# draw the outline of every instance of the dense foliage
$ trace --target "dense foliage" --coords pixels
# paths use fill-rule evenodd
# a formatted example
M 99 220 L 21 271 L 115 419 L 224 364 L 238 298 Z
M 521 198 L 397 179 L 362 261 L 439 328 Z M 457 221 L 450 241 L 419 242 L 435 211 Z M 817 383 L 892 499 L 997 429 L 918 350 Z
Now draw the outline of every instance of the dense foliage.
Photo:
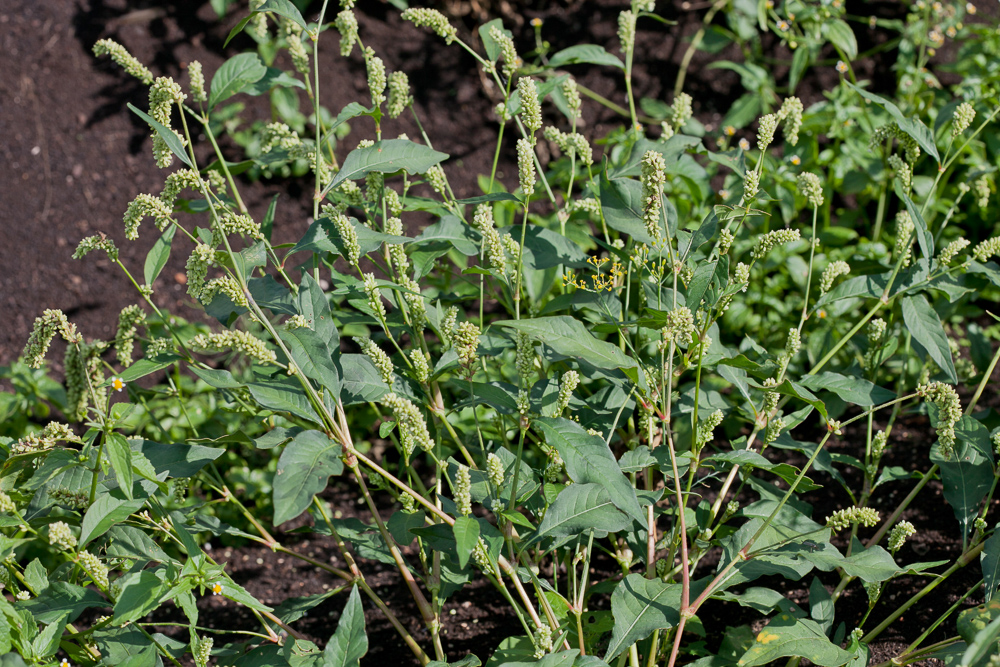
M 497 153 L 516 146 L 518 187 L 507 192 L 495 171 L 480 178 L 484 195 L 458 201 L 448 183 L 449 161 L 428 136 L 390 138 L 394 118 L 414 111 L 406 73 L 391 71 L 363 41 L 349 1 L 332 20 L 326 2 L 310 24 L 289 0 L 258 0 L 232 33 L 252 32 L 259 51 L 233 56 L 207 80 L 199 63 L 190 64 L 187 87 L 155 75 L 110 39 L 94 46 L 150 87 L 149 110 L 131 109 L 151 127 L 154 158 L 168 172 L 160 194 L 139 194 L 124 215 L 128 239 L 150 218 L 161 235 L 140 271 L 122 264 L 106 236 L 84 238 L 75 256 L 104 251 L 135 286 L 143 303 L 122 311 L 115 341 L 85 340 L 61 311 L 44 311 L 11 378 L 19 393 L 5 396 L 0 481 L 0 576 L 10 597 L 0 597 L 0 649 L 31 663 L 115 664 L 356 665 L 367 650 L 362 595 L 384 612 L 420 664 L 478 664 L 751 666 L 804 658 L 821 666 L 867 665 L 869 644 L 958 569 L 982 567 L 982 582 L 966 594 L 989 602 L 960 615 L 956 604 L 899 655 L 899 665 L 933 655 L 959 665 L 987 664 L 996 649 L 1000 546 L 986 515 L 996 488 L 1000 423 L 975 409 L 998 362 L 980 305 L 998 295 L 1000 239 L 992 237 L 1000 37 L 994 27 L 965 25 L 975 6 L 916 2 L 905 21 L 879 23 L 898 53 L 892 95 L 854 78 L 859 18 L 846 15 L 841 1 L 715 2 L 688 53 L 738 44 L 745 60 L 716 64 L 739 72 L 745 89 L 716 130 L 694 119 L 682 68 L 671 100 L 635 100 L 630 89 L 636 29 L 657 18 L 652 1 L 634 0 L 617 26 L 622 57 L 587 43 L 550 54 L 544 44 L 523 60 L 499 19 L 480 27 L 473 45 L 436 10 L 407 9 L 402 16 L 472 54 L 505 97 L 496 110 Z M 322 650 L 295 630 L 295 622 L 327 594 L 272 608 L 250 596 L 202 544 L 211 538 L 256 541 L 340 577 L 345 607 L 338 627 Z M 525 633 L 497 640 L 482 656 L 447 656 L 441 639 L 442 605 L 474 578 L 486 578 L 508 602 Z M 271 244 L 276 203 L 261 221 L 247 215 L 235 175 L 313 177 L 315 219 L 294 247 Z M 964 549 L 954 562 L 897 562 L 906 539 L 920 528 L 899 517 L 932 479 L 941 479 Z M 623 128 L 604 138 L 578 132 L 584 90 L 566 70 L 583 65 L 621 70 L 629 93 Z M 321 106 L 315 41 L 339 30 L 341 55 L 364 52 L 371 98 L 330 114 Z M 927 574 L 928 584 L 877 624 L 836 622 L 837 602 L 849 587 L 864 587 L 871 610 L 903 574 Z M 187 291 L 219 326 L 192 325 L 158 309 L 151 298 L 170 253 L 187 253 Z M 925 473 L 882 464 L 899 416 L 923 410 L 936 430 Z M 416 639 L 364 579 L 366 559 L 392 565 L 412 595 L 431 640 Z M 707 653 L 700 610 L 709 599 L 747 607 L 768 618 L 762 631 L 731 627 L 717 652 Z M 335 538 L 345 570 L 281 544 L 274 527 L 307 515 L 305 530 Z M 343 476 L 361 495 L 373 523 L 336 517 L 322 496 L 331 479 Z M 259 629 L 214 627 L 197 603 L 212 593 L 251 609 Z M 947 91 L 926 67 L 948 39 L 958 39 L 960 85 Z M 804 497 L 823 475 L 853 502 L 829 516 L 815 516 Z M 807 108 L 793 93 L 810 68 L 836 68 L 839 84 Z M 793 50 L 789 81 L 776 84 L 760 48 L 769 32 Z M 273 122 L 242 125 L 236 95 L 270 95 Z M 37 370 L 56 336 L 66 340 L 64 389 Z M 808 580 L 808 609 L 758 580 Z M 148 616 L 172 601 L 187 619 L 167 635 Z M 374 124 L 377 139 L 346 148 L 348 121 Z M 243 162 L 228 162 L 215 139 L 225 131 L 246 151 Z M 847 433 L 858 439 L 853 455 L 831 454 L 826 445 Z M 218 159 L 199 165 L 192 143 L 203 134 Z M 903 499 L 885 516 L 872 506 L 889 489 Z M 924 640 L 942 623 L 959 636 L 928 646 Z M 280 49 L 288 49 L 294 71 L 273 67 Z M 50 405 L 82 428 L 49 422 Z M 160 371 L 166 381 L 146 390 L 137 381 Z M 593 610 L 590 601 L 610 595 L 610 610 Z M 412 236 L 408 218 L 432 221 Z M 606 555 L 619 571 L 592 569 Z

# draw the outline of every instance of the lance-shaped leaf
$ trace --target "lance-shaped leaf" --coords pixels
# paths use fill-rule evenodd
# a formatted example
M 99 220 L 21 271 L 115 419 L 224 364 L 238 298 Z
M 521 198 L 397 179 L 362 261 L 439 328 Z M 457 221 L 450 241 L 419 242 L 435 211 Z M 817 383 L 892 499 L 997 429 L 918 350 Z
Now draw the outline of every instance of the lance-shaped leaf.
M 127 103 L 127 107 L 151 126 L 151 128 L 159 134 L 173 154 L 180 160 L 189 167 L 193 167 L 189 158 L 179 137 L 172 129 L 168 128 L 134 106 L 130 103 Z
M 353 150 L 346 158 L 341 169 L 323 192 L 328 192 L 345 180 L 362 178 L 370 172 L 391 173 L 402 170 L 410 174 L 422 174 L 435 165 L 447 159 L 448 155 L 425 146 L 401 139 L 378 141 L 372 146 Z
M 901 306 L 904 323 L 914 339 L 925 350 L 927 354 L 948 376 L 950 383 L 958 383 L 957 375 L 947 337 L 940 319 L 923 294 L 903 298 Z
M 605 369 L 624 369 L 637 367 L 635 361 L 631 359 L 617 346 L 594 338 L 583 322 L 568 316 L 555 316 L 521 320 L 496 322 L 494 326 L 509 327 L 520 331 L 552 348 L 557 354 L 582 360 L 595 367 Z
M 740 667 L 753 667 L 769 663 L 780 658 L 791 657 L 801 657 L 824 667 L 839 667 L 852 659 L 853 654 L 840 648 L 830 641 L 819 624 L 809 619 L 798 619 L 787 613 L 781 613 L 771 620 L 757 636 L 755 642 L 739 661 Z
M 336 629 L 329 641 L 324 652 L 323 659 L 323 667 L 358 667 L 361 658 L 368 652 L 368 640 L 365 629 L 364 611 L 362 606 L 358 587 L 354 586 Z
M 603 65 L 624 69 L 624 65 L 619 58 L 607 52 L 603 47 L 592 44 L 581 44 L 561 50 L 552 56 L 548 64 L 552 68 L 562 67 L 566 65 L 584 63 L 588 64 Z
M 210 108 L 236 94 L 244 90 L 267 74 L 267 68 L 256 53 L 241 53 L 231 58 L 221 65 L 212 78 L 208 104 Z
M 599 484 L 584 483 L 570 485 L 560 492 L 546 512 L 535 538 L 550 536 L 560 537 L 584 534 L 589 530 L 595 530 L 595 537 L 602 538 L 608 533 L 621 531 L 631 526 L 631 519 L 615 507 L 606 489 Z
M 860 378 L 850 377 L 837 373 L 827 371 L 816 375 L 808 375 L 800 379 L 798 383 L 802 386 L 815 391 L 824 390 L 833 392 L 843 400 L 847 402 L 862 406 L 873 406 L 885 403 L 896 398 L 895 393 L 880 387 L 867 380 Z
M 913 138 L 925 152 L 934 157 L 936 161 L 940 162 L 940 157 L 931 132 L 918 118 L 906 116 L 894 103 L 876 94 L 867 91 L 849 82 L 845 82 L 864 98 L 877 104 L 887 111 L 901 129 Z
M 635 490 L 623 473 L 604 439 L 587 433 L 578 423 L 562 418 L 541 418 L 535 421 L 545 435 L 549 445 L 555 447 L 564 461 L 569 477 L 578 484 L 593 483 L 605 487 L 611 501 L 615 506 L 640 523 L 645 523 L 646 517 L 640 506 Z
M 679 615 L 682 587 L 679 583 L 664 583 L 658 578 L 650 580 L 639 574 L 629 574 L 614 589 L 611 600 L 612 614 L 615 621 L 610 642 L 603 660 L 611 661 L 636 642 L 644 639 L 657 629 L 668 629 L 674 627 L 679 621 Z
M 343 463 L 340 458 L 341 446 L 319 431 L 311 430 L 300 433 L 286 445 L 278 462 L 278 467 L 273 483 L 274 524 L 278 525 L 298 516 L 307 509 L 312 502 L 313 496 L 326 488 L 328 479 L 332 475 L 340 474 L 343 469 Z
M 342 384 L 340 373 L 332 360 L 330 348 L 320 335 L 308 327 L 299 327 L 287 329 L 282 327 L 277 329 L 279 336 L 285 343 L 293 359 L 305 376 L 315 381 L 333 395 L 340 395 Z
M 980 561 L 983 574 L 985 593 L 985 601 L 990 602 L 997 589 L 1000 584 L 1000 531 L 994 530 L 993 534 L 986 541 L 980 557 Z

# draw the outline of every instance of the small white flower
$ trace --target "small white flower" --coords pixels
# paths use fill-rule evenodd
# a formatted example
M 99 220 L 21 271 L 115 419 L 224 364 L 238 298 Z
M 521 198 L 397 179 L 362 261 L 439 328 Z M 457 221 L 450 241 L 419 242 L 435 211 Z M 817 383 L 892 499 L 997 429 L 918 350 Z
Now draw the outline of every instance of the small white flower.
M 749 141 L 745 138 L 741 138 L 738 143 L 740 150 L 746 151 L 750 149 L 750 145 Z
M 114 377 L 111 384 L 112 388 L 117 392 L 121 392 L 125 386 L 125 382 L 119 377 Z

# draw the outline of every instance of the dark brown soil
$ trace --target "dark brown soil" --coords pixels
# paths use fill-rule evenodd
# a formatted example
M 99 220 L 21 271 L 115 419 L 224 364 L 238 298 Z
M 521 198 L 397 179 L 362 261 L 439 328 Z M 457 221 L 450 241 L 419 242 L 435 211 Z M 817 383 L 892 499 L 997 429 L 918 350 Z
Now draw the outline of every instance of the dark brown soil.
M 183 79 L 187 62 L 198 58 L 211 73 L 228 57 L 248 47 L 244 37 L 223 48 L 224 37 L 239 17 L 232 14 L 219 23 L 208 5 L 197 0 L 142 4 L 118 0 L 7 0 L 0 8 L 0 46 L 7 59 L 0 71 L 0 157 L 0 261 L 5 325 L 0 330 L 0 364 L 9 364 L 20 354 L 34 318 L 45 308 L 62 308 L 88 338 L 111 338 L 120 308 L 137 301 L 131 286 L 116 268 L 95 253 L 80 263 L 69 259 L 79 239 L 102 231 L 118 243 L 123 263 L 137 276 L 156 235 L 147 225 L 136 242 L 125 241 L 121 216 L 136 193 L 160 191 L 163 175 L 151 161 L 147 126 L 125 108 L 127 102 L 146 108 L 145 90 L 106 61 L 94 58 L 89 49 L 101 37 L 116 38 L 157 73 Z M 360 2 L 361 35 L 393 69 L 405 69 L 415 90 L 417 111 L 436 148 L 452 155 L 445 168 L 459 198 L 479 194 L 475 176 L 489 172 L 496 138 L 490 112 L 497 100 L 484 91 L 472 58 L 457 48 L 444 48 L 439 39 L 402 22 L 387 2 Z M 574 0 L 568 4 L 528 3 L 517 13 L 505 2 L 492 5 L 525 40 L 531 40 L 527 19 L 544 18 L 544 35 L 556 49 L 590 41 L 617 53 L 616 17 L 626 3 L 603 0 Z M 709 3 L 674 1 L 659 9 L 677 26 L 641 25 L 633 83 L 637 95 L 668 101 L 679 62 Z M 309 565 L 265 548 L 216 546 L 213 553 L 251 593 L 273 606 L 288 597 L 321 593 L 341 582 Z M 444 637 L 452 660 L 472 651 L 484 659 L 502 638 L 522 631 L 496 591 L 481 585 L 465 589 L 448 602 Z M 901 551 L 899 561 L 954 559 L 960 548 L 956 525 L 936 483 L 931 483 L 906 515 L 922 532 Z M 241 191 L 254 217 L 260 219 L 273 194 L 280 193 L 275 241 L 296 241 L 308 225 L 311 186 L 295 181 L 282 184 L 241 183 Z M 917 607 L 873 646 L 873 664 L 895 656 L 979 577 L 973 565 Z M 736 73 L 702 67 L 719 56 L 696 55 L 685 89 L 694 96 L 697 117 L 715 127 L 741 89 Z M 336 39 L 329 37 L 322 43 L 321 100 L 333 112 L 366 95 L 364 67 L 356 52 L 347 62 L 336 55 Z M 359 561 L 368 580 L 424 646 L 429 646 L 412 602 L 398 576 L 382 564 Z M 906 418 L 889 453 L 890 465 L 926 470 L 930 431 L 925 419 Z M 380 613 L 365 601 L 371 649 L 364 664 L 412 664 L 412 657 Z M 156 304 L 194 318 L 181 280 L 186 252 L 175 252 L 157 285 Z M 321 644 L 330 636 L 344 602 L 339 596 L 314 610 L 295 627 Z M 585 86 L 620 104 L 626 100 L 618 73 L 578 67 L 572 71 Z M 281 534 L 282 542 L 322 561 L 345 566 L 329 538 Z M 832 67 L 816 67 L 796 92 L 809 105 L 838 81 Z M 915 577 L 895 580 L 866 627 L 928 581 Z M 612 111 L 585 104 L 584 132 L 597 139 L 622 122 Z M 204 604 L 219 627 L 256 623 L 222 598 L 207 598 Z M 854 584 L 838 605 L 838 619 L 852 629 L 867 607 L 864 591 Z M 706 627 L 720 628 L 753 619 L 736 617 L 732 608 L 709 604 L 702 613 Z M 847 503 L 832 482 L 811 499 L 820 518 Z M 326 498 L 346 516 L 370 517 L 358 509 L 351 489 L 328 490 Z M 897 17 L 901 6 L 893 2 L 855 2 L 850 13 Z M 890 70 L 892 55 L 857 63 L 859 78 Z M 500 173 L 509 186 L 516 176 L 512 152 L 503 153 Z M 418 134 L 411 120 L 390 121 L 385 132 Z M 371 135 L 371 128 L 358 122 L 345 147 Z M 803 604 L 807 583 L 790 583 L 789 596 Z M 859 35 L 862 51 L 884 39 L 874 32 Z M 955 628 L 950 621 L 927 641 L 941 640 Z M 858 451 L 849 435 L 837 446 L 847 453 Z M 911 482 L 896 482 L 895 499 L 904 496 Z M 258 118 L 266 118 L 267 110 L 250 103 Z M 779 83 L 788 71 L 775 69 Z M 474 22 L 462 27 L 468 36 Z M 892 511 L 891 501 L 878 509 Z

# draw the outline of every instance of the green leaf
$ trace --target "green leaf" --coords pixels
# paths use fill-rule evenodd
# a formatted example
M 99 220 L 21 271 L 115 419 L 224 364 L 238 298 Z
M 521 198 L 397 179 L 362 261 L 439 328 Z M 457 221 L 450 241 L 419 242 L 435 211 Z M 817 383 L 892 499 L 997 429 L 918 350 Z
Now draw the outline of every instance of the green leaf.
M 117 625 L 138 620 L 143 617 L 158 606 L 162 598 L 170 588 L 170 584 L 160 579 L 166 572 L 162 569 L 157 570 L 145 570 L 127 580 L 118 597 L 114 607 L 113 625 Z
M 567 65 L 584 63 L 588 64 L 612 66 L 621 69 L 625 67 L 620 59 L 606 51 L 603 47 L 592 44 L 581 44 L 561 50 L 552 56 L 547 65 L 552 68 L 559 68 Z
M 479 523 L 473 517 L 465 516 L 460 516 L 455 521 L 452 528 L 456 544 L 456 549 L 459 560 L 459 565 L 463 570 L 468 563 L 472 551 L 478 543 L 480 531 Z
M 341 399 L 345 407 L 376 401 L 390 391 L 379 372 L 369 358 L 363 354 L 343 354 L 340 359 L 344 378 Z
M 920 210 L 913 202 L 907 194 L 900 189 L 896 193 L 903 199 L 915 228 L 914 232 L 923 257 L 929 262 L 933 259 L 935 250 L 934 237 L 930 232 Z
M 753 386 L 763 391 L 774 391 L 780 394 L 790 396 L 798 399 L 812 406 L 826 418 L 828 414 L 824 403 L 820 401 L 800 384 L 785 379 L 779 385 L 772 387 L 765 387 L 759 384 L 749 383 Z
M 833 392 L 844 401 L 862 406 L 871 406 L 880 405 L 896 398 L 895 393 L 880 387 L 865 379 L 845 376 L 837 373 L 827 371 L 816 375 L 808 375 L 801 378 L 798 384 L 814 391 L 824 390 Z
M 339 352 L 340 338 L 330 307 L 329 300 L 320 285 L 310 273 L 304 273 L 297 299 L 298 312 L 310 323 L 310 327 L 326 344 L 332 352 Z
M 498 193 L 486 194 L 463 199 L 456 200 L 456 203 L 464 205 L 475 205 L 481 203 L 501 201 L 509 201 L 517 203 L 521 203 L 521 199 L 514 194 L 503 192 L 496 192 Z
M 146 376 L 170 366 L 180 359 L 178 355 L 171 353 L 165 353 L 152 358 L 146 358 L 138 360 L 118 375 L 126 384 Z
M 266 383 L 250 383 L 246 385 L 254 399 L 262 406 L 275 411 L 286 412 L 319 424 L 323 421 L 313 408 L 307 396 L 299 384 L 285 381 L 272 380 Z
M 365 630 L 364 612 L 361 604 L 358 586 L 354 586 L 336 629 L 329 641 L 323 655 L 324 667 L 358 667 L 361 658 L 368 652 L 368 640 Z
M 632 179 L 624 178 L 608 179 L 606 172 L 602 172 L 600 184 L 600 197 L 602 212 L 609 227 L 632 237 L 637 243 L 647 244 L 652 241 L 642 221 L 642 188 L 640 183 Z
M 118 488 L 106 493 L 99 494 L 84 516 L 81 525 L 81 534 L 79 540 L 79 549 L 83 549 L 91 540 L 102 535 L 112 526 L 128 518 L 128 516 L 138 511 L 145 503 L 147 495 L 138 494 L 142 497 L 127 498 L 122 489 Z M 133 496 L 137 495 L 133 489 Z
M 969 416 L 963 416 L 955 426 L 957 452 L 947 459 L 942 456 L 938 444 L 931 448 L 930 459 L 940 466 L 940 474 L 945 498 L 952 507 L 955 516 L 960 524 L 964 542 L 978 514 L 979 508 L 990 489 L 994 480 L 993 463 L 993 454 L 986 429 L 973 418 Z
M 767 664 L 780 658 L 791 657 L 801 657 L 824 667 L 839 667 L 852 659 L 853 655 L 830 642 L 819 623 L 808 619 L 798 619 L 787 613 L 781 613 L 772 619 L 757 636 L 754 644 L 739 660 L 740 667 L 754 667 Z
M 110 606 L 99 592 L 63 581 L 54 581 L 38 596 L 18 605 L 30 612 L 38 623 L 52 623 L 68 615 L 65 622 L 73 622 L 85 610 L 89 608 Z
M 789 93 L 794 93 L 795 89 L 801 80 L 804 73 L 810 64 L 811 58 L 811 50 L 808 48 L 796 49 L 789 74 Z
M 293 440 L 286 445 L 277 464 L 278 468 L 273 483 L 274 525 L 279 525 L 298 516 L 307 509 L 312 502 L 314 495 L 325 490 L 329 476 L 341 474 L 343 467 L 343 463 L 340 458 L 341 448 L 340 444 L 330 439 L 320 431 L 311 430 L 299 433 Z
M 339 371 L 332 360 L 330 348 L 324 340 L 318 333 L 307 327 L 286 328 L 282 327 L 276 329 L 280 337 L 285 343 L 293 359 L 302 371 L 306 377 L 315 381 L 333 395 L 339 395 L 342 389 L 342 383 Z
M 584 323 L 570 316 L 555 316 L 530 319 L 495 322 L 493 326 L 509 327 L 522 332 L 552 348 L 558 354 L 582 360 L 594 367 L 605 369 L 615 369 L 636 368 L 636 362 L 625 355 L 618 346 L 594 338 Z
M 205 466 L 217 459 L 224 453 L 225 449 L 204 446 L 196 444 L 175 443 L 169 444 L 164 444 L 146 440 L 133 445 L 152 465 L 158 475 L 165 472 L 169 478 L 185 478 L 194 476 Z
M 302 16 L 298 8 L 289 0 L 267 0 L 256 8 L 255 13 L 268 12 L 273 12 L 291 20 L 300 26 L 303 30 L 307 30 L 307 25 Z
M 645 523 L 646 517 L 640 505 L 634 488 L 622 472 L 610 449 L 603 438 L 591 435 L 578 423 L 562 418 L 539 418 L 535 422 L 544 434 L 549 445 L 556 448 L 565 463 L 568 475 L 576 483 L 596 483 L 605 488 L 615 506 L 640 523 Z
M 225 48 L 232 39 L 241 32 L 257 12 L 252 12 L 242 19 L 237 25 L 232 28 L 228 34 L 223 46 Z
M 422 174 L 435 165 L 447 159 L 449 155 L 434 150 L 426 146 L 400 139 L 377 141 L 373 146 L 356 149 L 347 155 L 340 170 L 324 191 L 328 192 L 345 180 L 360 178 L 371 172 L 378 172 L 388 174 L 403 170 L 410 174 Z
M 212 387 L 218 389 L 234 389 L 244 386 L 243 382 L 236 380 L 230 371 L 223 369 L 215 369 L 201 368 L 191 365 L 187 369 Z
M 993 534 L 987 539 L 980 557 L 980 562 L 983 574 L 985 589 L 985 601 L 989 602 L 1000 584 L 1000 530 L 996 530 L 999 526 L 994 529 Z
M 107 542 L 106 551 L 109 556 L 146 561 L 153 560 L 160 562 L 168 562 L 170 557 L 142 530 L 133 526 L 119 525 L 111 528 L 107 533 Z
M 608 663 L 636 642 L 645 639 L 654 631 L 672 628 L 679 622 L 679 615 L 682 585 L 675 583 L 664 583 L 658 578 L 650 580 L 639 574 L 629 574 L 614 589 L 611 599 L 612 612 L 615 622 L 610 643 L 603 659 Z
M 586 534 L 588 530 L 594 530 L 596 538 L 603 538 L 609 533 L 619 532 L 632 526 L 632 520 L 626 515 L 615 507 L 606 489 L 602 485 L 591 483 L 577 483 L 567 487 L 559 494 L 546 511 L 542 522 L 534 539 L 545 537 L 562 537 Z
M 285 623 L 294 623 L 307 615 L 309 611 L 322 604 L 334 596 L 340 594 L 341 590 L 334 588 L 324 593 L 313 595 L 290 598 L 286 599 L 274 610 L 274 614 Z
M 127 107 L 151 126 L 160 136 L 174 155 L 185 164 L 192 168 L 193 166 L 188 157 L 179 136 L 171 129 L 163 125 L 128 102 Z
M 169 225 L 155 243 L 148 253 L 144 265 L 144 280 L 147 285 L 152 285 L 166 264 L 170 255 L 172 242 L 177 229 L 177 225 Z
M 901 129 L 914 139 L 921 147 L 927 153 L 940 163 L 940 157 L 931 132 L 916 116 L 907 116 L 892 102 L 876 94 L 867 91 L 847 81 L 844 82 L 856 91 L 864 98 L 880 106 L 887 111 Z
M 267 67 L 264 76 L 249 85 L 242 91 L 249 95 L 256 96 L 264 94 L 277 87 L 283 87 L 287 88 L 294 87 L 302 89 L 306 89 L 305 84 L 297 78 L 277 68 Z
M 876 545 L 857 552 L 848 557 L 843 557 L 836 549 L 826 548 L 819 550 L 802 549 L 798 551 L 799 557 L 803 558 L 814 564 L 823 571 L 831 571 L 839 567 L 850 576 L 859 578 L 868 583 L 883 582 L 905 571 L 895 563 L 891 555 L 883 548 Z
M 112 432 L 106 439 L 105 444 L 108 457 L 115 472 L 120 488 L 127 499 L 132 500 L 132 492 L 133 478 L 131 448 L 127 440 L 120 433 Z
M 947 375 L 951 383 L 956 384 L 958 379 L 946 333 L 940 319 L 923 294 L 903 297 L 901 306 L 904 322 L 913 339 L 923 347 L 927 354 Z
M 214 107 L 219 103 L 246 89 L 266 75 L 267 68 L 256 53 L 241 53 L 231 58 L 221 65 L 212 77 L 208 105 L 210 109 Z
M 852 61 L 857 57 L 858 51 L 858 46 L 856 38 L 850 26 L 844 21 L 840 19 L 829 19 L 822 22 L 822 27 L 821 29 L 823 36 L 841 51 L 848 61 Z

